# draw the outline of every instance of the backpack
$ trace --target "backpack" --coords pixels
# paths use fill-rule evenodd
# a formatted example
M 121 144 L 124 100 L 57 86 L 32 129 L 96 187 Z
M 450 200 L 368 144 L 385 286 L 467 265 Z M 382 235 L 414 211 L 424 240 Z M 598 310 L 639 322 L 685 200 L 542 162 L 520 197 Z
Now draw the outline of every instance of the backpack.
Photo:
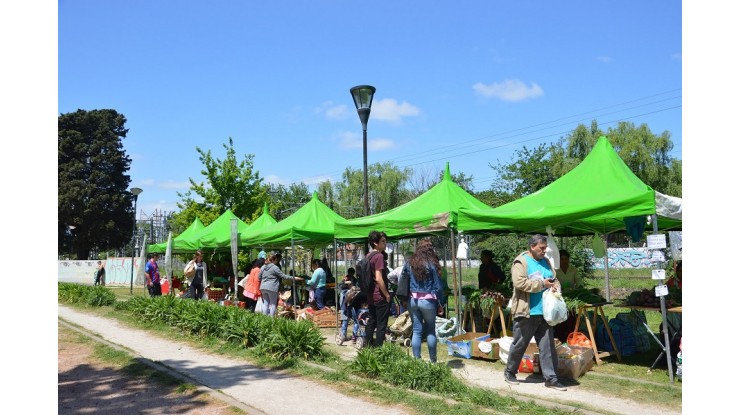
M 353 302 L 356 297 L 360 292 L 360 288 L 356 286 L 352 285 L 345 295 L 345 302 L 344 300 L 345 305 L 350 306 L 351 306 Z
M 380 253 L 377 251 L 371 252 L 358 262 L 356 271 L 356 275 L 358 282 L 358 284 L 362 292 L 369 294 L 374 290 L 375 284 L 375 277 L 371 271 L 370 262 L 371 257 Z

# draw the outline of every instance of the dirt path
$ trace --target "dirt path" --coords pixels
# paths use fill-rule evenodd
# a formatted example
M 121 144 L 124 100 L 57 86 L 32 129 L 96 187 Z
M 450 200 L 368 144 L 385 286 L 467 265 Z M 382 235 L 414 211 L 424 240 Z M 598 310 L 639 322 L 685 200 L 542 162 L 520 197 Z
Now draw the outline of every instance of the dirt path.
M 313 412 L 330 415 L 346 415 L 348 407 L 363 413 L 406 414 L 399 408 L 379 406 L 358 398 L 346 396 L 324 385 L 292 376 L 286 373 L 268 370 L 247 363 L 220 356 L 208 354 L 183 344 L 159 338 L 147 332 L 128 328 L 113 320 L 79 312 L 60 305 L 58 309 L 58 316 L 65 321 L 81 326 L 114 344 L 120 345 L 130 350 L 133 354 L 161 364 L 213 390 L 220 391 L 228 398 L 242 403 L 250 408 L 249 413 L 275 414 Z
M 75 330 L 60 322 L 58 326 L 58 414 L 73 414 L 90 413 L 120 415 L 136 413 L 158 414 L 175 413 L 186 415 L 235 415 L 234 406 L 208 396 L 202 389 L 180 392 L 173 387 L 150 383 L 144 379 L 127 375 L 122 369 L 114 364 L 103 362 L 94 356 L 94 345 L 89 342 L 80 342 Z
M 322 414 L 346 414 L 348 408 L 366 413 L 404 414 L 403 409 L 392 407 L 381 407 L 363 400 L 343 395 L 321 384 L 294 377 L 284 373 L 265 370 L 247 363 L 201 352 L 185 345 L 156 337 L 146 332 L 128 328 L 113 320 L 79 312 L 61 305 L 57 307 L 59 318 L 90 330 L 111 343 L 123 346 L 134 354 L 159 363 L 211 389 L 220 391 L 227 398 L 245 405 L 256 413 L 278 414 L 288 411 L 309 411 L 320 407 Z M 516 386 L 510 386 L 504 382 L 501 372 L 487 368 L 477 367 L 461 359 L 448 362 L 455 373 L 467 382 L 517 397 L 532 399 L 543 405 L 588 405 L 599 413 L 654 415 L 671 415 L 681 413 L 578 389 L 578 385 L 569 387 L 566 393 L 545 388 L 539 379 L 533 377 Z M 351 358 L 355 352 L 353 346 L 342 347 L 341 356 Z M 333 335 L 327 342 L 334 343 Z M 60 362 L 60 389 L 61 385 L 61 366 Z M 579 413 L 589 413 L 580 409 Z

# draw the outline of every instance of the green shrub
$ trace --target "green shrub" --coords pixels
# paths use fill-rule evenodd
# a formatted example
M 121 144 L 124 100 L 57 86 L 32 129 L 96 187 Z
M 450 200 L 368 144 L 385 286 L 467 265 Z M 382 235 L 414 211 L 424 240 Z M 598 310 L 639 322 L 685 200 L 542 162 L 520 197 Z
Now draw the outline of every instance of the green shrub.
M 289 320 L 257 314 L 235 307 L 225 307 L 211 302 L 182 299 L 171 296 L 158 297 L 134 297 L 124 302 L 116 303 L 116 310 L 127 312 L 149 322 L 159 322 L 200 338 L 213 337 L 244 347 L 258 347 L 260 351 L 279 360 L 298 357 L 309 360 L 313 359 L 317 360 L 325 358 L 327 354 L 324 350 L 324 339 L 317 327 L 310 322 Z
M 390 384 L 410 389 L 428 392 L 435 392 L 444 394 L 448 396 L 462 394 L 466 389 L 465 385 L 453 375 L 451 369 L 445 364 L 435 364 L 411 357 L 400 346 L 387 342 L 378 348 L 365 348 L 360 350 L 355 358 L 348 366 L 349 371 L 362 376 L 378 379 Z
M 69 283 L 60 283 L 58 285 L 58 301 L 63 303 L 74 304 L 84 304 L 92 306 L 107 306 L 116 303 L 116 296 L 111 290 L 103 286 L 90 286 L 81 284 Z
M 323 349 L 324 340 L 323 336 L 314 324 L 305 320 L 298 321 L 281 319 L 272 319 L 273 322 L 271 330 L 267 335 L 263 337 L 257 346 L 260 352 L 271 355 L 275 359 L 281 360 L 292 357 L 299 357 L 308 360 L 314 359 L 319 360 L 323 359 L 325 356 Z

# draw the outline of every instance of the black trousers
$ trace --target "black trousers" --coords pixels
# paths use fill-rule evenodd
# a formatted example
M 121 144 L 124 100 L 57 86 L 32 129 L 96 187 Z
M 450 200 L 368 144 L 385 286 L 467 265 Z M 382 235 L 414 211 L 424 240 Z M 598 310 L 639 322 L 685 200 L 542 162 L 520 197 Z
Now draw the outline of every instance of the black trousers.
M 368 306 L 369 312 L 369 316 L 365 332 L 365 345 L 377 347 L 382 345 L 385 339 L 385 333 L 387 329 L 388 320 L 390 315 L 390 304 L 385 299 L 381 299 L 380 301 Z

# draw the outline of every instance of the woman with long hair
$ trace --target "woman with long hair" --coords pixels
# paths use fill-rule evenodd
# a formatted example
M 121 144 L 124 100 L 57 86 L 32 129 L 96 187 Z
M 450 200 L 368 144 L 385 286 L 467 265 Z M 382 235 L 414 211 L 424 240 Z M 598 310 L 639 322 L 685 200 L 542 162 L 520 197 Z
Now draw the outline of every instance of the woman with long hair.
M 434 364 L 437 360 L 437 339 L 435 329 L 436 316 L 442 312 L 439 300 L 444 295 L 441 273 L 440 259 L 434 251 L 431 240 L 423 239 L 417 245 L 415 252 L 404 266 L 403 272 L 409 276 L 409 309 L 412 319 L 412 336 L 411 343 L 413 356 L 421 359 L 421 345 L 423 336 L 426 336 L 430 360 Z

